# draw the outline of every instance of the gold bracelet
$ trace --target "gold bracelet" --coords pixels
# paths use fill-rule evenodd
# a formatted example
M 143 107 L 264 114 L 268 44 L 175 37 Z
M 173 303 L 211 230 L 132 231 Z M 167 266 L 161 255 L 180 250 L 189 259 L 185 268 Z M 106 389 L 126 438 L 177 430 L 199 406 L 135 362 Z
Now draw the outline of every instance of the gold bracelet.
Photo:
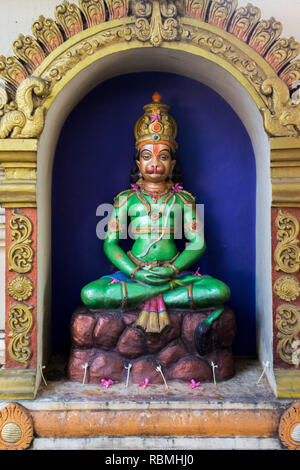
M 133 281 L 135 275 L 141 268 L 142 267 L 138 266 L 131 272 L 130 277 Z
M 168 264 L 167 267 L 169 267 L 174 271 L 174 275 L 178 275 L 180 272 L 180 271 L 176 266 L 172 264 Z

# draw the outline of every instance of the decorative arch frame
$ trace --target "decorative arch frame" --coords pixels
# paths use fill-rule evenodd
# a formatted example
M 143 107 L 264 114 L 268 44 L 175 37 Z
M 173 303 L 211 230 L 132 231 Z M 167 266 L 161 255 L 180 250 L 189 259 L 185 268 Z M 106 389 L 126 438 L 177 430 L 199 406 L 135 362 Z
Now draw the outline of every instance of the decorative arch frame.
M 281 38 L 282 25 L 273 18 L 267 21 L 260 19 L 260 10 L 252 5 L 238 8 L 237 0 L 142 0 L 79 0 L 79 6 L 65 1 L 55 8 L 55 20 L 41 16 L 32 26 L 33 37 L 20 35 L 13 45 L 15 57 L 0 57 L 0 77 L 4 84 L 0 91 L 0 202 L 6 211 L 6 355 L 5 369 L 0 370 L 0 397 L 4 399 L 34 398 L 40 381 L 44 347 L 47 342 L 43 337 L 45 328 L 43 299 L 39 301 L 39 273 L 42 261 L 37 252 L 42 231 L 37 218 L 37 183 L 42 164 L 38 164 L 38 154 L 45 136 L 47 119 L 55 108 L 55 103 L 76 77 L 94 65 L 109 58 L 114 62 L 124 53 L 145 54 L 151 52 L 153 58 L 157 52 L 187 54 L 195 61 L 202 60 L 216 65 L 236 80 L 251 98 L 262 117 L 263 131 L 269 142 L 269 168 L 272 193 L 270 207 L 271 212 L 269 245 L 272 259 L 270 293 L 273 315 L 269 334 L 272 338 L 272 353 L 269 359 L 269 378 L 278 397 L 300 397 L 300 391 L 300 297 L 300 256 L 299 241 L 300 197 L 300 101 L 297 88 L 300 80 L 300 60 L 295 60 L 300 50 L 300 45 L 293 39 Z M 262 353 L 261 360 L 266 359 Z

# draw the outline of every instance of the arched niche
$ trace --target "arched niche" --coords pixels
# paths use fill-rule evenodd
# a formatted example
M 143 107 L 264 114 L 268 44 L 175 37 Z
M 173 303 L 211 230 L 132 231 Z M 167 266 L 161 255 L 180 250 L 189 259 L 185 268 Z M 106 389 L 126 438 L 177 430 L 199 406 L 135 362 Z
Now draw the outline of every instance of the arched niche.
M 257 173 L 256 216 L 256 307 L 257 323 L 259 329 L 258 340 L 258 353 L 261 360 L 271 359 L 272 353 L 272 337 L 271 332 L 272 326 L 271 259 L 269 246 L 270 226 L 271 188 L 269 169 L 269 142 L 263 127 L 262 118 L 253 100 L 240 83 L 225 70 L 219 66 L 207 60 L 182 51 L 172 51 L 171 55 L 168 50 L 160 49 L 149 49 L 121 52 L 94 63 L 71 80 L 63 89 L 56 98 L 49 109 L 45 123 L 45 127 L 38 146 L 38 164 L 39 168 L 37 186 L 39 231 L 38 263 L 41 267 L 39 273 L 38 296 L 38 311 L 43 312 L 39 323 L 50 321 L 51 314 L 49 286 L 51 263 L 51 245 L 50 241 L 51 227 L 51 212 L 50 208 L 52 167 L 56 145 L 61 129 L 66 118 L 77 103 L 92 89 L 98 84 L 110 78 L 126 73 L 149 71 L 159 71 L 173 73 L 192 78 L 210 87 L 223 97 L 238 115 L 245 126 L 252 142 L 255 156 Z M 99 102 L 99 114 L 105 113 L 105 109 L 101 110 L 101 106 Z M 39 344 L 42 348 L 42 337 Z M 264 263 L 259 262 L 264 258 Z
M 13 373 L 0 379 L 9 384 L 9 397 L 31 397 L 35 395 L 41 376 L 41 369 L 49 341 L 51 262 L 50 234 L 51 230 L 50 204 L 52 169 L 56 144 L 64 121 L 76 104 L 99 83 L 116 76 L 134 72 L 160 71 L 186 76 L 207 85 L 225 99 L 242 121 L 250 137 L 255 155 L 257 175 L 256 214 L 256 303 L 258 355 L 261 361 L 269 364 L 267 371 L 270 383 L 278 396 L 298 396 L 300 392 L 300 375 L 294 372 L 292 343 L 299 337 L 300 323 L 298 316 L 300 253 L 298 245 L 300 194 L 299 148 L 300 114 L 297 100 L 290 92 L 299 76 L 299 61 L 293 61 L 300 47 L 293 39 L 279 38 L 282 26 L 273 19 L 268 22 L 260 21 L 260 11 L 254 8 L 238 9 L 236 0 L 227 0 L 223 9 L 217 0 L 198 2 L 174 2 L 134 2 L 106 0 L 106 9 L 101 9 L 102 1 L 82 0 L 79 8 L 66 2 L 56 7 L 56 21 L 45 22 L 42 17 L 32 26 L 36 39 L 20 37 L 14 45 L 15 57 L 0 59 L 0 75 L 10 86 L 1 93 L 4 113 L 0 121 L 0 161 L 5 173 L 0 185 L 0 202 L 6 209 L 7 286 L 6 297 L 6 369 L 12 369 Z M 11 286 L 12 277 L 28 272 L 26 303 L 19 300 L 16 308 L 14 301 L 19 297 Z M 18 265 L 13 237 L 20 235 L 21 225 L 26 228 L 24 265 Z M 27 328 L 19 334 L 15 320 L 17 311 L 22 313 Z M 292 290 L 286 288 L 286 274 L 292 279 Z M 285 316 L 294 320 L 287 330 L 284 325 Z M 17 246 L 18 250 L 24 248 L 22 240 Z M 290 379 L 294 388 L 290 392 Z

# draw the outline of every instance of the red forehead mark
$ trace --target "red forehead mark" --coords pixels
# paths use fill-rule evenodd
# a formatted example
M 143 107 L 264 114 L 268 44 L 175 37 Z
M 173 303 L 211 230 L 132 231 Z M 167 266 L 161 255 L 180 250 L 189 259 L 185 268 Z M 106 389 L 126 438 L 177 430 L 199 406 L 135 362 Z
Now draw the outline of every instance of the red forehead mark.
M 161 149 L 161 145 L 159 144 L 154 144 L 153 147 L 153 152 L 155 156 L 157 156 Z

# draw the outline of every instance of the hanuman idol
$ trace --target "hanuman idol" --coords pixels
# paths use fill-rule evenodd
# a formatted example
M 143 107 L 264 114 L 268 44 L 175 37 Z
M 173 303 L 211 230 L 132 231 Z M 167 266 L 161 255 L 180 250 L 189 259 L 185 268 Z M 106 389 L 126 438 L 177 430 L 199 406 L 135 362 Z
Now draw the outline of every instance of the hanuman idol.
M 200 355 L 205 355 L 207 335 L 213 323 L 221 314 L 230 296 L 230 290 L 224 283 L 208 275 L 202 275 L 189 269 L 198 262 L 206 248 L 203 231 L 203 225 L 197 216 L 195 197 L 183 189 L 180 168 L 176 167 L 177 133 L 177 125 L 173 117 L 168 113 L 169 107 L 161 102 L 162 97 L 156 92 L 152 98 L 153 102 L 144 106 L 144 113 L 137 121 L 134 131 L 136 142 L 135 166 L 131 174 L 131 189 L 121 192 L 114 200 L 114 207 L 104 243 L 104 251 L 109 260 L 115 265 L 118 271 L 91 282 L 82 289 L 81 295 L 83 303 L 90 309 L 140 308 L 140 313 L 135 325 L 149 334 L 161 333 L 171 325 L 167 309 L 197 309 L 214 307 L 213 312 L 199 324 L 195 331 L 195 346 Z M 121 248 L 120 241 L 129 217 L 132 229 L 133 245 L 127 253 Z M 186 241 L 185 248 L 180 252 L 175 242 L 175 230 L 178 219 L 182 221 Z

